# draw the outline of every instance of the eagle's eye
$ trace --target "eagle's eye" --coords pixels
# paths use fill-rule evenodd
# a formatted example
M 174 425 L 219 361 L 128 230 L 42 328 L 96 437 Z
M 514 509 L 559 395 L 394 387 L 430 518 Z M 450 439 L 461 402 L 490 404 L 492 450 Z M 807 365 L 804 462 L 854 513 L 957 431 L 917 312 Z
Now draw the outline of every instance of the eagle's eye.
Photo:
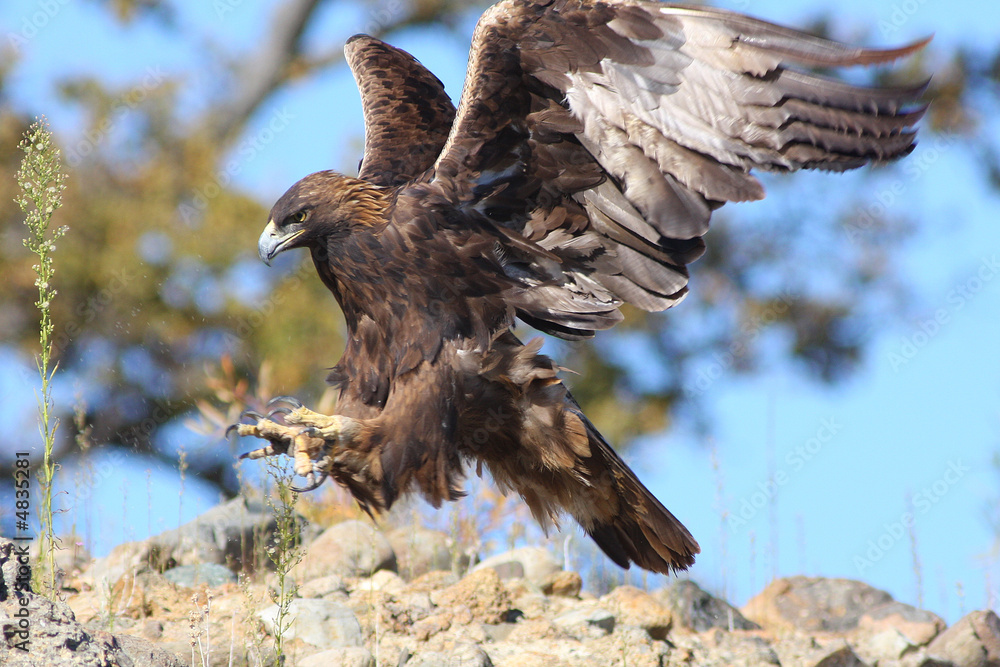
M 305 222 L 309 216 L 308 210 L 302 210 L 297 212 L 293 215 L 294 221 L 301 223 Z

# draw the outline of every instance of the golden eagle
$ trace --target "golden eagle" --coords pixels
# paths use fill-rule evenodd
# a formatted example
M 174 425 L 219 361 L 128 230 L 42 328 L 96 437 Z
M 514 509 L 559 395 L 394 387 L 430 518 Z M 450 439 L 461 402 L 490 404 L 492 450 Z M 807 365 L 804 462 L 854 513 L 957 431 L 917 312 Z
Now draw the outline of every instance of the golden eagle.
M 262 261 L 293 248 L 308 248 L 320 277 L 343 309 L 349 333 L 345 352 L 328 377 L 340 392 L 336 416 L 318 414 L 295 401 L 232 429 L 268 440 L 268 446 L 244 456 L 292 455 L 312 490 L 328 476 L 348 489 L 367 512 L 385 511 L 403 492 L 418 491 L 434 505 L 459 497 L 465 464 L 487 470 L 500 489 L 518 493 L 544 528 L 568 512 L 615 563 L 664 573 L 689 568 L 700 548 L 686 528 L 647 490 L 593 426 L 558 377 L 559 366 L 539 352 L 540 338 L 523 345 L 511 331 L 515 317 L 545 333 L 568 339 L 585 338 L 620 321 L 623 302 L 656 312 L 677 304 L 687 293 L 687 265 L 702 254 L 711 212 L 726 202 L 762 199 L 764 192 L 751 170 L 788 171 L 805 168 L 839 171 L 903 156 L 912 150 L 923 85 L 903 89 L 859 87 L 815 74 L 812 69 L 883 63 L 913 53 L 926 42 L 888 50 L 853 48 L 730 12 L 640 0 L 505 0 L 485 11 L 475 30 L 464 91 L 456 111 L 438 80 L 409 54 L 363 34 L 347 41 L 346 56 L 361 91 L 366 127 L 365 151 L 357 179 L 327 170 L 304 177 L 279 199 L 258 242 Z

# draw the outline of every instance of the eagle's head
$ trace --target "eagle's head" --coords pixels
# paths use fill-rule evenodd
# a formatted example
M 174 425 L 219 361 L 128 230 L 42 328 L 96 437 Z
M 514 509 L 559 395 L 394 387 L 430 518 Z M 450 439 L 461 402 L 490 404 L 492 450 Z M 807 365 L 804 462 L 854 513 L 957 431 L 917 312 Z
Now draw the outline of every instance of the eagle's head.
M 349 235 L 357 227 L 372 227 L 384 221 L 385 193 L 383 189 L 368 182 L 330 171 L 324 171 L 310 174 L 293 185 L 273 206 L 269 220 L 258 241 L 258 251 L 261 259 L 267 266 L 278 253 L 294 248 L 326 248 L 331 240 Z

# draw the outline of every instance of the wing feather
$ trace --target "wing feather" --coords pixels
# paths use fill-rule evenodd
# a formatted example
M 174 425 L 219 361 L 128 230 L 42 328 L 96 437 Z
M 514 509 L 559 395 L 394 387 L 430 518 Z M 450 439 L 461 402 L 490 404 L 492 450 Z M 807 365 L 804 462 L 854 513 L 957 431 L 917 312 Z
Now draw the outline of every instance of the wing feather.
M 365 151 L 358 177 L 378 185 L 389 186 L 406 183 L 430 168 L 444 146 L 455 115 L 455 109 L 441 82 L 409 54 L 370 36 L 356 35 L 348 40 L 345 46 L 345 58 L 355 77 L 361 95 L 365 122 Z
M 906 155 L 914 147 L 913 127 L 924 112 L 918 101 L 926 84 L 905 88 L 875 88 L 851 85 L 810 70 L 885 63 L 918 51 L 927 40 L 894 49 L 869 49 L 848 46 L 727 11 L 644 1 L 600 2 L 593 0 L 506 0 L 487 10 L 476 27 L 465 88 L 452 128 L 431 173 L 430 183 L 467 214 L 452 224 L 474 224 L 516 252 L 517 261 L 498 264 L 514 284 L 505 300 L 529 323 L 556 335 L 580 338 L 617 322 L 617 308 L 625 301 L 648 310 L 663 310 L 687 294 L 687 263 L 701 255 L 712 211 L 724 202 L 761 199 L 765 193 L 751 170 L 792 171 L 803 168 L 842 170 Z

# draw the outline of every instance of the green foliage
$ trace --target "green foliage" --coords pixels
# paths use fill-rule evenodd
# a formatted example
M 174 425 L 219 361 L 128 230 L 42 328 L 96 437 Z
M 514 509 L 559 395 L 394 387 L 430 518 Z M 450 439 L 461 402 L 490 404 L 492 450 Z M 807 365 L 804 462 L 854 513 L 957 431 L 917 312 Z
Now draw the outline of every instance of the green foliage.
M 265 496 L 268 505 L 275 517 L 276 523 L 276 542 L 267 549 L 267 556 L 274 566 L 276 578 L 276 587 L 271 592 L 271 600 L 278 607 L 275 617 L 273 634 L 275 655 L 279 664 L 284 664 L 285 657 L 285 635 L 292 622 L 290 615 L 290 605 L 296 595 L 297 587 L 290 577 L 290 570 L 302 560 L 303 552 L 298 547 L 300 536 L 300 527 L 295 509 L 299 496 L 291 489 L 294 476 L 288 459 L 278 461 L 273 457 L 268 457 L 265 461 L 269 478 L 274 482 L 274 498 L 270 495 Z
M 28 130 L 19 146 L 24 154 L 20 169 L 17 173 L 17 181 L 22 193 L 14 199 L 26 216 L 27 235 L 22 244 L 38 259 L 32 268 L 36 275 L 34 283 L 38 291 L 38 299 L 35 304 L 41 314 L 38 327 L 40 351 L 36 357 L 36 364 L 41 380 L 41 392 L 37 397 L 39 416 L 39 430 L 43 440 L 44 460 L 39 472 L 42 501 L 39 517 L 42 533 L 41 555 L 46 571 L 41 582 L 50 599 L 55 599 L 56 591 L 55 549 L 56 545 L 53 524 L 52 493 L 56 466 L 52 457 L 58 420 L 55 416 L 51 393 L 51 382 L 56 369 L 51 357 L 54 326 L 51 318 L 52 302 L 57 292 L 52 286 L 54 269 L 52 253 L 56 250 L 55 242 L 69 230 L 66 226 L 50 229 L 50 222 L 55 212 L 62 204 L 65 176 L 61 169 L 60 152 L 53 144 L 52 135 L 43 119 L 38 119 Z

